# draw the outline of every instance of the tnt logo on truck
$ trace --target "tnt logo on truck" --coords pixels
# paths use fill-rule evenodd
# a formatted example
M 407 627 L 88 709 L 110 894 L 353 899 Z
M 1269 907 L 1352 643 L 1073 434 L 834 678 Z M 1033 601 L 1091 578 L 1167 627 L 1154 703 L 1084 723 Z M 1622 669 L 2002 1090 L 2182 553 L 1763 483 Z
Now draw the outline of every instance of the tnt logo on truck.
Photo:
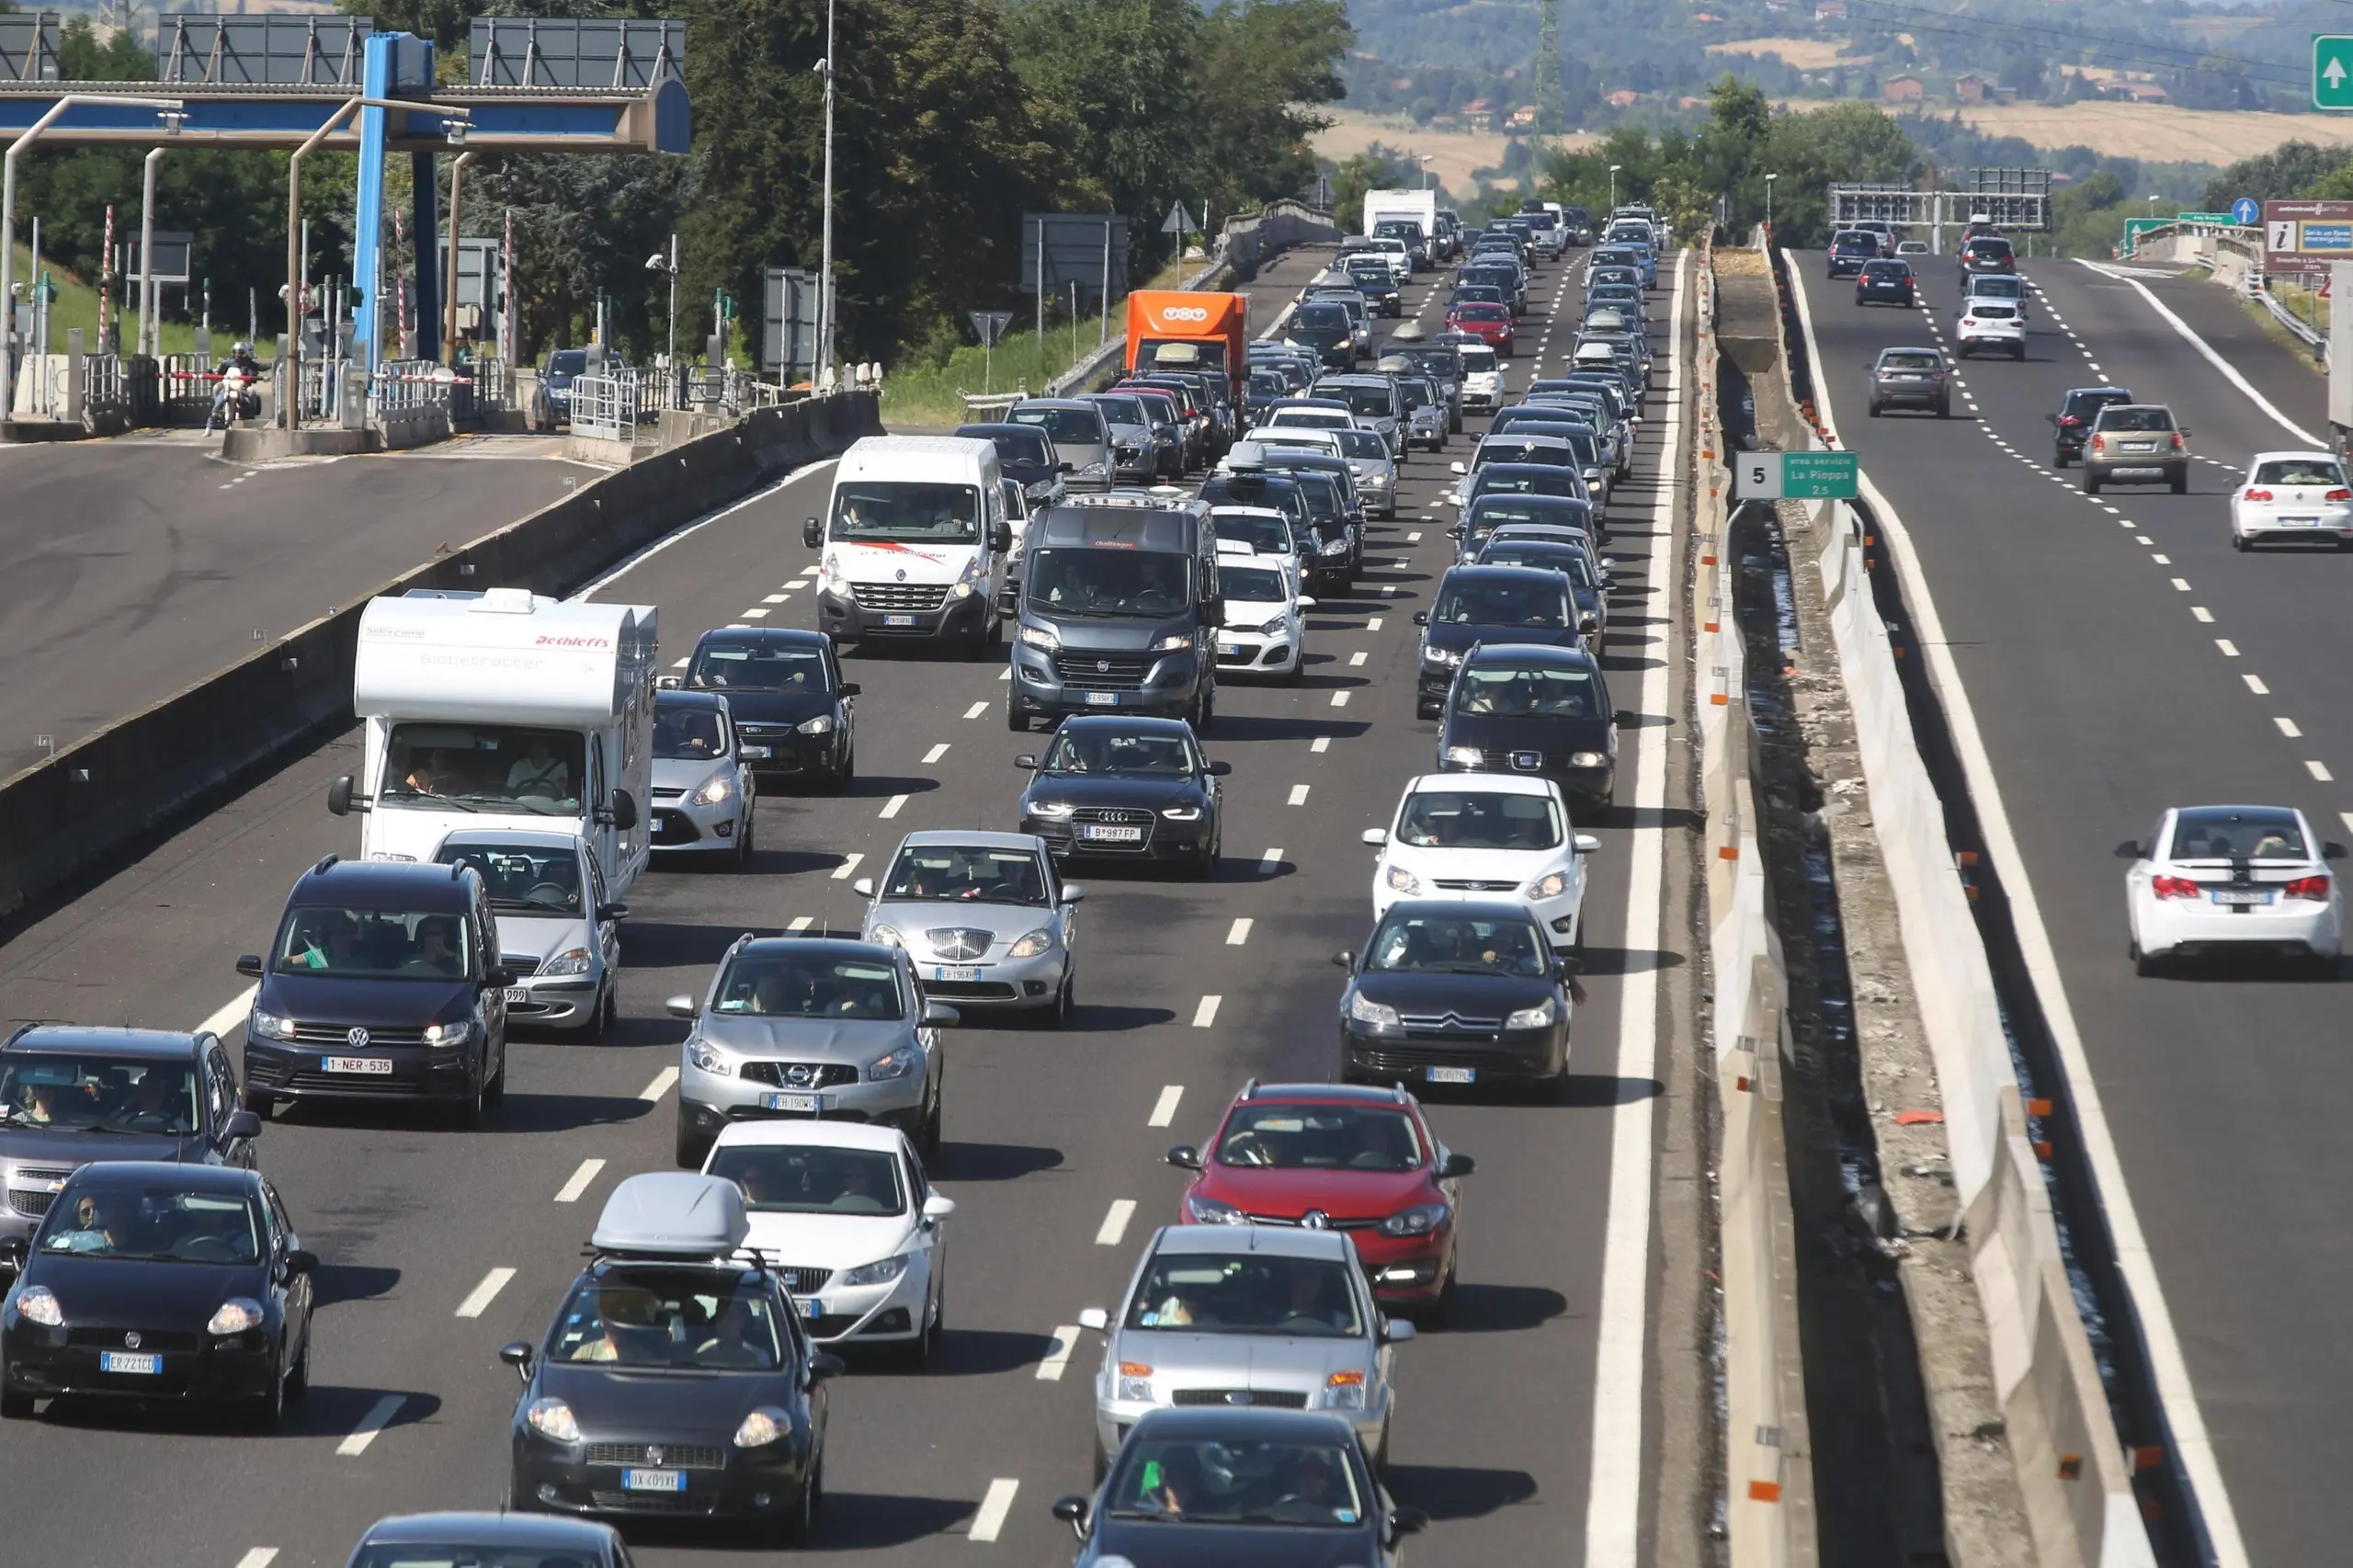
M 1208 321 L 1210 312 L 1205 306 L 1184 306 L 1164 307 L 1158 313 L 1164 321 L 1202 323 Z

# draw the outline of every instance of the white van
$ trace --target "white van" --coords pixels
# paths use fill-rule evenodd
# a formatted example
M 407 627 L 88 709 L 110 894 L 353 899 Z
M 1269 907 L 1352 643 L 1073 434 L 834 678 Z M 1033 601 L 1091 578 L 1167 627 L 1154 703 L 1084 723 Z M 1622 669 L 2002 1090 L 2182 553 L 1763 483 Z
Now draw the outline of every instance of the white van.
M 860 438 L 837 461 L 827 515 L 804 522 L 804 544 L 823 551 L 818 585 L 819 627 L 841 645 L 873 640 L 928 641 L 955 646 L 968 657 L 982 658 L 997 646 L 1002 632 L 997 594 L 1013 540 L 995 443 L 978 438 L 884 436 Z
M 519 830 L 576 835 L 590 847 L 611 896 L 626 893 L 647 864 L 651 843 L 652 722 L 657 646 L 655 607 L 555 600 L 516 587 L 475 591 L 418 590 L 372 600 L 361 614 L 354 676 L 354 710 L 365 725 L 362 773 L 335 779 L 327 802 L 334 814 L 363 813 L 362 855 L 369 859 L 430 862 L 445 837 L 457 831 Z

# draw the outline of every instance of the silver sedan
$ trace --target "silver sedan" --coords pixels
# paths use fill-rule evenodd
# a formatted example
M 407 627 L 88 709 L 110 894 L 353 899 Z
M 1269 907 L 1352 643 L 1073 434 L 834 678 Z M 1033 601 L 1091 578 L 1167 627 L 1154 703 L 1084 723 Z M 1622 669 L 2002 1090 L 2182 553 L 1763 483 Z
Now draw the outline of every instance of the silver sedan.
M 1068 1024 L 1074 1006 L 1076 905 L 1086 895 L 1083 886 L 1061 882 L 1044 840 L 1028 834 L 934 830 L 907 835 L 881 881 L 859 878 L 852 888 L 870 900 L 862 926 L 864 940 L 905 951 L 926 995 L 953 1004 L 966 1016 L 984 1010 L 1036 1015 L 1055 1028 Z

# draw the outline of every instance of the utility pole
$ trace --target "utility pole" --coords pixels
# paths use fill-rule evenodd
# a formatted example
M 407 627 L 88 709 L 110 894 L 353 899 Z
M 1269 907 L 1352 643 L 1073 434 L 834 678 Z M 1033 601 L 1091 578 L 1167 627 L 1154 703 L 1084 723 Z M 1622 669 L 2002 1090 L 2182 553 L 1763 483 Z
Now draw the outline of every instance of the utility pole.
M 818 332 L 818 373 L 815 379 L 822 386 L 829 377 L 835 349 L 834 325 L 835 306 L 832 260 L 833 240 L 833 185 L 835 60 L 835 0 L 827 0 L 825 56 L 817 66 L 823 77 L 824 131 L 820 291 Z
M 1540 132 L 1555 133 L 1561 129 L 1561 41 L 1559 27 L 1559 0 L 1540 0 L 1540 32 L 1534 78 L 1536 118 L 1535 129 Z

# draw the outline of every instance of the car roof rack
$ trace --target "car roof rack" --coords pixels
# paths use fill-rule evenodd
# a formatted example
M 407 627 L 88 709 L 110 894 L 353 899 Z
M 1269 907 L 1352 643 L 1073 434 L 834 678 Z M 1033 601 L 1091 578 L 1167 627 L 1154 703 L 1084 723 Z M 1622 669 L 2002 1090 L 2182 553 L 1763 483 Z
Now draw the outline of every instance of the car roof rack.
M 1238 1098 L 1247 1100 L 1256 1096 L 1259 1087 L 1259 1080 L 1254 1076 L 1246 1080 Z
M 731 1180 L 693 1172 L 652 1172 L 628 1177 L 619 1184 L 606 1203 L 591 1237 L 590 1246 L 599 1257 L 678 1261 L 733 1259 L 744 1250 L 750 1231 L 742 1190 Z
M 316 862 L 311 869 L 311 875 L 323 873 L 339 862 L 341 858 L 336 854 L 330 853 Z

